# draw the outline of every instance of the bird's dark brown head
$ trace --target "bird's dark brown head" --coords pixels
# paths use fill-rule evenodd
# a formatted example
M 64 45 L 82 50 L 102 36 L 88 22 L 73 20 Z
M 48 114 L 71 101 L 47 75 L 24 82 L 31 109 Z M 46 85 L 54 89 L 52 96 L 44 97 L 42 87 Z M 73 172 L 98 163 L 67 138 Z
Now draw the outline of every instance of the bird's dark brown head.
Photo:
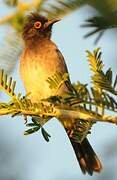
M 53 19 L 49 20 L 45 17 L 41 15 L 40 15 L 36 12 L 34 12 L 27 16 L 27 20 L 24 26 L 23 35 L 23 37 L 24 41 L 28 41 L 33 40 L 35 41 L 40 38 L 40 39 L 43 38 L 50 38 L 51 34 L 52 26 L 55 22 L 59 21 L 59 19 Z

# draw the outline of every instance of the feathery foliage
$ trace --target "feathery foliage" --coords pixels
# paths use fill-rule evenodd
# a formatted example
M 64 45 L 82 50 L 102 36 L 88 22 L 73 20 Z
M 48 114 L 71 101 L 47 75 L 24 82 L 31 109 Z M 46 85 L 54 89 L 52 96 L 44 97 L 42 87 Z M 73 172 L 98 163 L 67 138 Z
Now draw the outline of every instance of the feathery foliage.
M 12 78 L 8 79 L 6 75 L 2 69 L 0 76 L 0 88 L 10 96 L 12 97 L 11 101 L 7 103 L 0 103 L 0 115 L 11 114 L 12 117 L 17 116 L 24 116 L 25 119 L 28 116 L 32 117 L 32 122 L 25 125 L 31 127 L 23 134 L 28 135 L 34 133 L 41 129 L 42 134 L 45 140 L 49 142 L 50 135 L 44 130 L 43 125 L 47 122 L 53 117 L 57 117 L 64 126 L 66 122 L 63 120 L 71 118 L 75 119 L 74 127 L 72 132 L 72 136 L 76 142 L 80 142 L 89 134 L 92 126 L 97 121 L 104 121 L 113 123 L 117 123 L 117 117 L 109 116 L 105 114 L 105 110 L 114 111 L 112 112 L 117 112 L 117 102 L 116 100 L 117 92 L 116 88 L 117 84 L 117 77 L 113 80 L 112 72 L 109 68 L 105 73 L 103 70 L 104 65 L 101 59 L 101 52 L 99 48 L 92 53 L 88 51 L 87 52 L 88 59 L 90 68 L 93 74 L 91 78 L 92 80 L 92 86 L 89 90 L 87 84 L 81 84 L 80 82 L 74 83 L 72 89 L 74 90 L 69 93 L 66 93 L 59 97 L 55 92 L 54 96 L 49 97 L 46 99 L 42 99 L 40 102 L 36 103 L 31 102 L 28 93 L 26 96 L 22 97 L 20 92 L 17 96 L 14 91 L 15 89 L 15 81 L 12 82 Z M 55 73 L 52 77 L 48 77 L 47 81 L 52 89 L 53 89 L 57 92 L 65 82 L 69 80 L 68 74 L 64 74 L 63 76 L 59 73 Z
M 65 82 L 66 81 L 67 81 L 69 77 L 68 73 L 66 73 L 63 75 L 60 73 L 55 73 L 53 76 L 48 78 L 47 81 L 49 84 L 51 89 L 56 89 L 56 93 L 54 94 L 58 94 L 57 93 L 60 88 Z
M 48 4 L 44 10 L 42 7 L 42 12 L 44 11 L 47 17 L 62 17 L 70 13 L 83 6 L 88 5 L 92 7 L 97 10 L 99 15 L 97 16 L 93 16 L 90 18 L 86 19 L 85 23 L 81 26 L 84 27 L 94 28 L 93 29 L 93 30 L 85 35 L 85 37 L 88 37 L 94 34 L 99 33 L 95 41 L 96 44 L 103 34 L 104 34 L 105 30 L 112 28 L 116 28 L 117 26 L 117 10 L 116 12 L 117 6 L 117 1 L 113 0 L 102 0 L 104 1 L 96 0 L 71 0 L 64 0 L 66 1 L 60 0 L 56 0 L 54 4 L 54 5 L 50 3 L 46 3 Z
M 57 0 L 53 3 L 49 2 L 47 2 L 46 7 L 42 7 L 41 13 L 42 11 L 42 13 L 44 12 L 47 17 L 51 18 L 55 17 L 59 17 L 59 18 L 69 14 L 70 13 L 74 11 L 83 5 L 87 3 L 87 0 L 85 2 L 82 0 L 71 0 L 73 1 L 67 0 L 65 1 L 61 0 Z
M 0 73 L 0 88 L 10 96 L 13 97 L 17 96 L 16 95 L 14 92 L 16 84 L 16 81 L 12 81 L 12 77 L 11 76 L 8 80 L 7 76 L 8 75 L 4 73 L 4 70 L 1 70 Z
M 97 104 L 98 106 L 98 104 L 102 105 L 102 108 L 107 107 L 105 108 L 111 109 L 115 111 L 117 110 L 117 104 L 115 100 L 115 99 L 117 95 L 117 75 L 113 81 L 113 74 L 111 69 L 109 68 L 105 73 L 103 70 L 104 65 L 101 60 L 101 53 L 99 48 L 92 53 L 91 54 L 88 50 L 87 52 L 90 68 L 93 74 L 91 78 L 93 86 L 91 89 L 91 90 L 93 97 L 93 98 Z M 113 97 L 114 95 L 115 97 L 115 98 Z
M 86 20 L 84 24 L 80 27 L 92 28 L 93 30 L 85 35 L 84 37 L 86 38 L 95 34 L 98 33 L 98 35 L 95 41 L 96 44 L 98 41 L 107 29 L 117 28 L 117 11 L 113 11 L 115 12 L 110 12 L 109 14 L 96 16 L 90 18 Z

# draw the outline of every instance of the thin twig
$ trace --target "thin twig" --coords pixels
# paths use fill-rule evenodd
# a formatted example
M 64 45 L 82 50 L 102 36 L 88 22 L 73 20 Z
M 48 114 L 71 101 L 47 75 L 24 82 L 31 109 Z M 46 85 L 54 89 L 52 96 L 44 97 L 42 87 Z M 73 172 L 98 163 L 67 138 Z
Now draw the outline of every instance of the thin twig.
M 62 119 L 60 118 L 71 119 L 81 119 L 85 121 L 90 121 L 95 122 L 97 121 L 102 122 L 106 122 L 110 123 L 117 124 L 117 116 L 113 116 L 105 115 L 102 116 L 98 114 L 92 113 L 83 112 L 79 111 L 71 110 L 55 109 L 56 113 L 56 117 Z
M 102 122 L 106 122 L 110 123 L 117 124 L 117 116 L 113 116 L 105 115 L 102 116 L 98 114 L 86 112 L 79 111 L 75 110 L 71 110 L 61 109 L 55 107 L 53 112 L 49 113 L 50 112 L 43 112 L 39 110 L 41 109 L 36 109 L 35 111 L 33 110 L 17 109 L 13 108 L 15 109 L 0 108 L 0 116 L 5 115 L 11 114 L 15 112 L 19 112 L 21 116 L 22 115 L 33 116 L 33 115 L 38 116 L 48 116 L 55 117 L 59 119 L 81 119 L 85 121 L 90 121 L 95 122 L 97 121 Z

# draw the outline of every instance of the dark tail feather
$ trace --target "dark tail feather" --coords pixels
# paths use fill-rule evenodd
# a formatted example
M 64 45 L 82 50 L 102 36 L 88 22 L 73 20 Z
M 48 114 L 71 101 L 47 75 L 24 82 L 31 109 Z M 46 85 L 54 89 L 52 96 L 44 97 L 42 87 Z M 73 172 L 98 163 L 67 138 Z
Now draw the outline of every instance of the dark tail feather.
M 94 171 L 96 172 L 100 172 L 102 168 L 101 162 L 100 161 L 95 153 L 93 149 L 86 138 L 85 138 L 81 144 L 73 141 L 73 139 L 70 139 L 71 142 L 73 147 L 78 160 L 80 166 L 83 173 L 86 174 L 87 171 L 89 175 L 92 175 Z

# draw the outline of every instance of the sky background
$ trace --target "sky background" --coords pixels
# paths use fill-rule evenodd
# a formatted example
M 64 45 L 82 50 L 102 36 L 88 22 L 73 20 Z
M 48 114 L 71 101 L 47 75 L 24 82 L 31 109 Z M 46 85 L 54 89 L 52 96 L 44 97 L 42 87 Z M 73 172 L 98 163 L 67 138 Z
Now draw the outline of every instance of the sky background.
M 40 132 L 33 135 L 27 136 L 23 136 L 23 133 L 26 128 L 23 121 L 22 117 L 15 118 L 5 117 L 0 117 L 0 180 L 70 180 L 75 180 L 79 179 L 83 180 L 87 180 L 91 179 L 96 180 L 102 180 L 104 179 L 111 180 L 109 179 L 116 180 L 117 152 L 117 144 L 116 140 L 117 134 L 117 126 L 105 123 L 97 123 L 92 129 L 92 133 L 89 137 L 91 143 L 96 152 L 100 158 L 102 162 L 103 166 L 103 171 L 99 174 L 95 174 L 91 177 L 87 175 L 85 177 L 82 173 L 77 162 L 76 158 L 70 143 L 64 130 L 60 123 L 55 119 L 53 119 L 44 126 L 47 131 L 51 136 L 49 143 L 45 142 Z M 117 73 L 117 52 L 116 48 L 117 38 L 115 30 L 111 31 L 107 31 L 97 45 L 94 45 L 95 36 L 85 39 L 82 37 L 86 34 L 87 30 L 80 27 L 81 24 L 83 24 L 84 20 L 96 12 L 92 9 L 87 6 L 80 9 L 70 15 L 66 17 L 54 26 L 53 29 L 52 40 L 57 44 L 65 59 L 67 64 L 72 82 L 76 82 L 77 80 L 83 83 L 90 83 L 90 73 L 85 51 L 88 50 L 92 51 L 96 48 L 100 46 L 103 53 L 102 58 L 106 68 L 112 67 L 115 74 Z M 17 81 L 17 91 L 23 92 L 25 93 L 19 74 L 19 60 L 16 67 L 12 74 L 13 78 Z M 0 44 L 2 42 L 4 31 L 8 33 L 10 30 L 0 27 Z M 6 9 L 2 8 L 2 4 L 0 0 L 0 18 L 6 14 Z M 1 101 L 6 99 L 4 94 L 2 92 L 1 97 Z

